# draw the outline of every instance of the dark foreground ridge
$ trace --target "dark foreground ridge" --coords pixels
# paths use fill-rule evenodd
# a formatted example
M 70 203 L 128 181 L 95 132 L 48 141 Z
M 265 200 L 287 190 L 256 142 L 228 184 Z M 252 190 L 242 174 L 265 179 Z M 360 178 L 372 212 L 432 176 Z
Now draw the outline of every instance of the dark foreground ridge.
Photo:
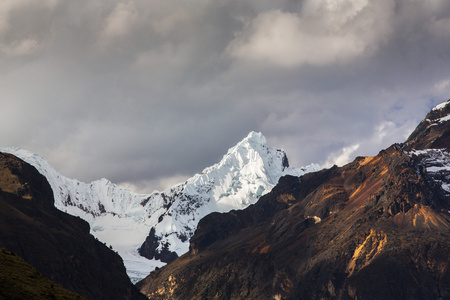
M 22 299 L 45 300 L 49 299 L 62 300 L 85 300 L 86 298 L 65 289 L 61 287 L 44 276 L 35 269 L 16 254 L 0 247 L 0 299 Z
M 64 288 L 77 293 L 88 299 L 146 299 L 132 284 L 127 276 L 123 262 L 120 256 L 89 234 L 89 225 L 79 218 L 71 216 L 58 210 L 54 206 L 53 193 L 46 179 L 38 173 L 36 169 L 14 156 L 9 154 L 0 153 L 0 246 L 14 252 L 45 276 Z M 1 294 L 7 292 L 2 285 Z M 7 299 L 27 299 L 25 298 L 11 298 Z
M 422 123 L 405 144 L 396 144 L 372 157 L 359 157 L 347 165 L 304 175 L 300 178 L 287 176 L 282 178 L 273 190 L 247 209 L 224 214 L 214 213 L 203 218 L 190 242 L 190 251 L 166 266 L 155 271 L 136 285 L 151 299 L 450 299 L 450 193 L 443 187 L 450 182 L 449 145 L 448 134 L 450 127 L 445 118 L 450 112 L 445 109 L 432 113 L 430 122 Z M 439 154 L 440 168 L 429 168 L 433 163 Z

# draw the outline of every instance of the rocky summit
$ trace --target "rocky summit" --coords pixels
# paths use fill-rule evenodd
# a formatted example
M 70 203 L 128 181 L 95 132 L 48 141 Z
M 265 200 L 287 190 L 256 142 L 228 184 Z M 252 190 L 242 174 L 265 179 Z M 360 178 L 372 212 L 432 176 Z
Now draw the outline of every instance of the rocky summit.
M 449 158 L 450 102 L 446 101 L 433 109 L 404 143 L 393 145 L 373 157 L 359 157 L 349 164 L 299 176 L 283 176 L 271 192 L 261 197 L 257 203 L 243 210 L 234 210 L 227 213 L 212 213 L 200 220 L 196 231 L 190 241 L 190 251 L 166 266 L 153 272 L 136 286 L 150 299 L 450 299 L 450 162 Z

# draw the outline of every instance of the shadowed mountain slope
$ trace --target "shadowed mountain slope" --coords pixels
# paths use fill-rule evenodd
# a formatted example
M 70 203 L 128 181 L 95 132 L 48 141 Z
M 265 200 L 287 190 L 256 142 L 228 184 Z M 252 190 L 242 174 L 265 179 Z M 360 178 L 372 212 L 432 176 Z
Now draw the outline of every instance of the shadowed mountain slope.
M 78 217 L 74 217 L 57 210 L 54 206 L 53 193 L 46 179 L 38 173 L 36 169 L 14 156 L 9 154 L 0 153 L 0 246 L 16 253 L 45 276 L 69 290 L 76 292 L 89 299 L 140 299 L 142 296 L 131 283 L 127 276 L 121 258 L 89 234 L 89 225 Z
M 4 300 L 23 299 L 44 300 L 48 299 L 67 300 L 81 300 L 86 299 L 79 295 L 64 289 L 47 278 L 40 273 L 16 254 L 0 247 L 0 299 Z
M 433 128 L 419 127 L 405 144 L 396 144 L 372 157 L 359 157 L 349 164 L 297 177 L 287 176 L 281 178 L 277 186 L 255 204 L 245 209 L 224 214 L 212 213 L 199 222 L 196 232 L 190 241 L 190 252 L 165 267 L 155 271 L 137 285 L 151 299 L 450 299 L 450 206 L 448 145 L 446 137 L 449 130 L 447 103 L 433 109 L 435 116 Z

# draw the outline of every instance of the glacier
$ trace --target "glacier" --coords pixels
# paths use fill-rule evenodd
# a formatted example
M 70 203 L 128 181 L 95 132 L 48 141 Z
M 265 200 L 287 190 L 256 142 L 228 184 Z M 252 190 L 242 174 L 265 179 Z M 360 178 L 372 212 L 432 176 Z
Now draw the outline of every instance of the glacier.
M 318 163 L 299 168 L 289 166 L 286 154 L 284 150 L 268 146 L 265 138 L 261 133 L 251 132 L 241 142 L 229 149 L 220 162 L 204 169 L 200 174 L 196 174 L 185 181 L 163 191 L 155 191 L 150 194 L 138 194 L 117 185 L 104 178 L 90 183 L 86 183 L 60 175 L 41 155 L 16 147 L 0 147 L 0 152 L 10 153 L 33 165 L 40 173 L 46 177 L 54 193 L 55 207 L 62 211 L 86 220 L 89 224 L 93 235 L 119 253 L 123 260 L 130 278 L 134 283 L 143 278 L 156 268 L 166 264 L 156 258 L 148 259 L 140 255 L 138 251 L 152 229 L 159 242 L 158 251 L 166 250 L 181 255 L 189 250 L 189 238 L 193 235 L 199 220 L 211 212 L 227 212 L 234 209 L 243 209 L 254 203 L 263 195 L 269 192 L 277 183 L 280 177 L 286 175 L 300 176 L 306 173 L 320 170 Z

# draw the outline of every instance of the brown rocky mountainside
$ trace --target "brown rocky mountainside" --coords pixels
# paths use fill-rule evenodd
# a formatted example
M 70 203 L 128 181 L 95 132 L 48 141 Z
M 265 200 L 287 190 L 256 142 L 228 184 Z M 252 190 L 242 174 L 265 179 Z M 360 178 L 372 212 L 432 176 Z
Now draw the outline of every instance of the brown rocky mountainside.
M 283 177 L 272 191 L 247 209 L 223 214 L 214 213 L 203 218 L 190 242 L 190 252 L 151 274 L 137 285 L 149 299 L 450 299 L 450 205 L 448 188 L 450 167 L 448 135 L 450 131 L 450 122 L 445 121 L 450 105 L 438 112 L 432 112 L 411 136 L 405 144 L 396 144 L 372 157 L 359 157 L 343 167 L 335 167 L 299 177 Z
M 79 218 L 68 215 L 56 209 L 53 204 L 53 193 L 46 179 L 34 168 L 12 155 L 0 153 L 0 246 L 14 252 L 48 278 L 66 289 L 75 292 L 88 299 L 146 299 L 132 284 L 126 274 L 122 259 L 114 252 L 89 234 L 89 225 Z M 7 295 L 6 286 L 2 286 L 2 294 Z

